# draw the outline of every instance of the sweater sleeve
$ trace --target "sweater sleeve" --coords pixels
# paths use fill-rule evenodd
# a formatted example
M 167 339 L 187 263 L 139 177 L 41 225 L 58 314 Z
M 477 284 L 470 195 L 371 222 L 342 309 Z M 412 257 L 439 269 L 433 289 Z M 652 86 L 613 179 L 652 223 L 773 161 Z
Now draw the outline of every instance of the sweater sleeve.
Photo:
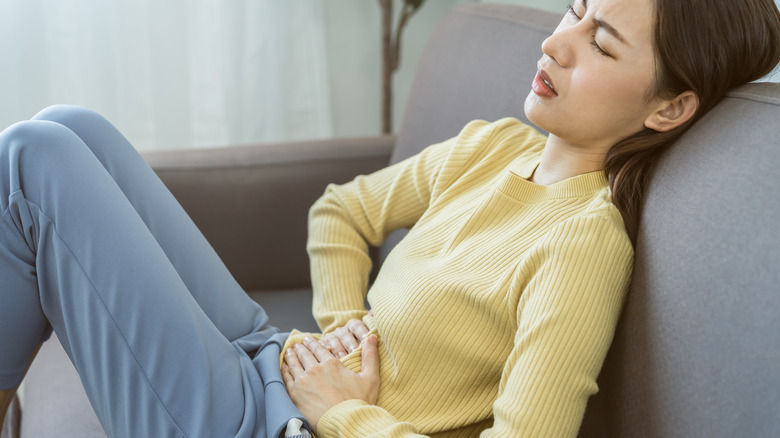
M 502 374 L 498 397 L 493 406 L 494 425 L 482 434 L 482 438 L 511 436 L 526 437 L 573 437 L 577 435 L 588 398 L 598 390 L 596 380 L 611 342 L 630 279 L 633 262 L 633 250 L 626 233 L 612 222 L 597 216 L 572 218 L 556 227 L 531 256 L 535 259 L 528 266 L 536 266 L 536 272 L 525 273 L 532 276 L 522 293 L 517 310 L 518 325 L 514 345 Z
M 369 175 L 356 177 L 353 181 L 343 185 L 330 184 L 324 194 L 311 208 L 309 214 L 309 234 L 307 249 L 309 255 L 313 293 L 313 314 L 324 333 L 344 325 L 350 318 L 361 318 L 368 312 L 364 303 L 372 263 L 368 251 L 369 245 L 379 246 L 393 230 L 410 227 L 418 220 L 428 207 L 440 169 L 457 138 L 428 147 L 417 155 Z
M 367 403 L 361 400 L 348 400 L 337 405 L 326 412 L 317 425 L 317 436 L 327 438 L 333 437 L 356 438 L 426 438 L 427 435 L 418 434 L 416 428 L 411 423 L 399 421 L 384 409 Z

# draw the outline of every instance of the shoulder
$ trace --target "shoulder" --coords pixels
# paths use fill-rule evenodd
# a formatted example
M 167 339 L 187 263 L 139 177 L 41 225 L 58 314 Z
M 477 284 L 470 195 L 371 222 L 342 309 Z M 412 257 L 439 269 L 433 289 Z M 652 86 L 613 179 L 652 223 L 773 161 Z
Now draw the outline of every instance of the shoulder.
M 493 121 L 488 121 L 480 119 L 473 120 L 465 125 L 461 131 L 461 135 L 487 135 L 495 133 L 524 136 L 534 136 L 538 135 L 544 137 L 536 128 L 513 117 L 506 117 Z
M 547 137 L 535 128 L 516 119 L 508 117 L 496 121 L 490 122 L 483 120 L 475 120 L 468 123 L 454 139 L 453 150 L 460 154 L 462 158 L 474 164 L 480 160 L 498 161 L 508 163 L 520 157 L 527 157 L 536 156 L 541 153 L 545 145 Z
M 625 231 L 625 228 L 622 217 L 618 209 L 612 201 L 611 188 L 607 185 L 595 193 L 588 204 L 582 212 L 583 216 L 588 216 L 599 217 L 613 225 L 617 229 Z
M 611 202 L 603 203 L 594 200 L 593 204 L 587 209 L 560 222 L 548 233 L 546 241 L 548 248 L 556 252 L 577 252 L 587 256 L 605 257 L 609 254 L 622 258 L 630 265 L 633 261 L 634 250 L 620 214 L 616 207 Z
M 468 141 L 494 145 L 499 144 L 504 144 L 510 142 L 516 145 L 518 142 L 533 145 L 541 144 L 543 146 L 546 140 L 546 136 L 540 132 L 533 126 L 526 124 L 515 118 L 508 117 L 491 122 L 483 120 L 475 120 L 470 122 L 462 129 L 457 138 L 462 142 Z
M 471 121 L 463 127 L 458 135 L 439 145 L 442 156 L 440 171 L 437 175 L 434 192 L 436 196 L 457 183 L 461 187 L 476 187 L 473 181 L 489 181 L 490 177 L 498 174 L 516 160 L 528 159 L 539 155 L 547 141 L 547 137 L 533 127 L 513 118 L 504 118 L 493 122 L 482 120 Z

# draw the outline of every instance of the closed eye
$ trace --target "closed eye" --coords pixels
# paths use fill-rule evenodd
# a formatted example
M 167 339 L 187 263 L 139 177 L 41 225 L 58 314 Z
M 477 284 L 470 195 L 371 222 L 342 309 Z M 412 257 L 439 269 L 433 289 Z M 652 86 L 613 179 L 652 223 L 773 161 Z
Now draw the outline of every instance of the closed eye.
M 593 39 L 590 43 L 598 53 L 605 57 L 614 58 L 611 54 L 604 50 L 598 43 L 595 38 L 595 33 Z M 569 5 L 568 9 L 568 13 L 574 17 L 577 21 L 581 21 L 583 19 L 575 10 L 573 5 Z
M 568 13 L 574 16 L 577 20 L 581 20 L 581 18 L 577 13 L 574 8 L 573 5 L 569 5 L 568 8 Z
M 613 56 L 604 50 L 598 43 L 595 39 L 595 36 L 593 40 L 590 44 L 594 47 L 597 52 L 606 57 L 614 58 L 613 57 Z

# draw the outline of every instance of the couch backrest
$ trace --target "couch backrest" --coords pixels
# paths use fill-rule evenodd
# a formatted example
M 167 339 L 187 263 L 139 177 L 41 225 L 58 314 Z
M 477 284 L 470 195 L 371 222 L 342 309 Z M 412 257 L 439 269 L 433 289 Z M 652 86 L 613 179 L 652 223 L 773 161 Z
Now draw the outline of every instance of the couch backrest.
M 536 63 L 542 55 L 541 43 L 555 29 L 562 16 L 538 10 L 508 5 L 473 3 L 457 6 L 440 22 L 431 37 L 420 60 L 390 162 L 394 163 L 417 153 L 427 146 L 440 142 L 457 135 L 466 124 L 474 119 L 493 120 L 511 116 L 528 123 L 523 107 L 536 71 Z M 405 234 L 404 229 L 390 235 L 380 250 L 381 260 Z
M 780 436 L 780 250 L 780 84 L 753 84 L 735 91 L 690 131 L 662 160 L 650 187 L 637 249 L 634 279 L 615 339 L 599 379 L 600 392 L 589 401 L 580 437 L 685 437 Z M 467 122 L 476 118 L 494 120 L 508 115 L 523 119 L 523 103 L 541 53 L 540 44 L 554 29 L 561 16 L 514 6 L 476 3 L 457 6 L 438 26 L 421 60 L 399 135 L 394 161 L 413 155 L 424 147 L 456 135 Z
M 547 12 L 515 6 L 471 3 L 454 8 L 439 24 L 432 35 L 420 60 L 398 135 L 392 162 L 414 155 L 424 147 L 454 137 L 470 121 L 475 119 L 494 120 L 510 116 L 528 122 L 524 114 L 523 107 L 536 71 L 536 62 L 541 58 L 541 43 L 555 29 L 562 16 Z
M 640 437 L 780 437 L 780 83 L 750 84 L 732 92 L 665 155 L 654 176 L 648 194 L 637 248 L 633 284 L 615 338 L 600 377 L 601 392 L 591 399 L 584 429 L 593 431 L 589 436 Z

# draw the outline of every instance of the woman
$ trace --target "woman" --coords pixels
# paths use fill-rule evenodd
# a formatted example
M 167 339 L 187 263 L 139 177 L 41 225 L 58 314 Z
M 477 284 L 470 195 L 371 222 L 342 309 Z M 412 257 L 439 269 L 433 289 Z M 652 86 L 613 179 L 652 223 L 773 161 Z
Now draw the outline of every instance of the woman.
M 728 89 L 768 73 L 780 57 L 780 35 L 777 9 L 771 0 L 730 2 L 662 0 L 577 0 L 542 49 L 539 70 L 524 106 L 527 117 L 550 134 L 546 139 L 514 120 L 469 124 L 459 136 L 398 165 L 340 187 L 332 187 L 311 211 L 309 247 L 315 294 L 315 315 L 326 333 L 352 317 L 363 318 L 367 327 L 380 335 L 380 391 L 341 397 L 339 368 L 324 365 L 332 355 L 316 343 L 288 350 L 284 375 L 292 399 L 323 436 L 474 436 L 485 430 L 481 436 L 576 436 L 588 397 L 596 391 L 596 379 L 614 331 L 632 264 L 630 239 L 635 239 L 644 185 L 657 156 L 718 101 Z M 407 238 L 390 254 L 368 296 L 373 315 L 364 317 L 362 280 L 369 270 L 364 243 L 378 244 L 392 228 L 413 226 Z M 346 357 L 347 366 L 359 371 L 358 358 Z M 288 339 L 288 346 L 301 340 L 300 334 Z
M 331 335 L 287 351 L 283 373 L 290 396 L 322 436 L 401 436 L 423 433 L 445 436 L 574 436 L 612 334 L 628 281 L 643 183 L 657 155 L 734 86 L 765 75 L 779 60 L 780 18 L 771 0 L 737 2 L 658 0 L 578 0 L 543 47 L 544 54 L 525 107 L 529 119 L 551 133 L 547 139 L 512 120 L 469 124 L 459 136 L 398 165 L 341 187 L 334 187 L 312 208 L 310 242 L 317 317 L 326 332 L 361 317 L 372 335 L 339 362 L 333 357 L 356 341 Z M 99 418 L 111 436 L 256 436 L 262 433 L 263 378 L 252 359 L 274 332 L 260 307 L 250 302 L 177 204 L 123 138 L 103 118 L 83 110 L 54 107 L 0 135 L 0 283 L 0 387 L 6 400 L 13 394 L 37 345 L 53 327 L 78 369 Z M 372 314 L 362 307 L 367 271 L 366 244 L 379 242 L 390 229 L 415 224 L 413 230 L 387 260 L 369 296 Z M 297 333 L 286 340 L 289 347 L 307 336 Z M 352 322 L 348 331 L 362 337 L 361 326 Z M 709 16 L 702 28 L 685 28 Z M 734 29 L 722 36 L 710 30 Z

